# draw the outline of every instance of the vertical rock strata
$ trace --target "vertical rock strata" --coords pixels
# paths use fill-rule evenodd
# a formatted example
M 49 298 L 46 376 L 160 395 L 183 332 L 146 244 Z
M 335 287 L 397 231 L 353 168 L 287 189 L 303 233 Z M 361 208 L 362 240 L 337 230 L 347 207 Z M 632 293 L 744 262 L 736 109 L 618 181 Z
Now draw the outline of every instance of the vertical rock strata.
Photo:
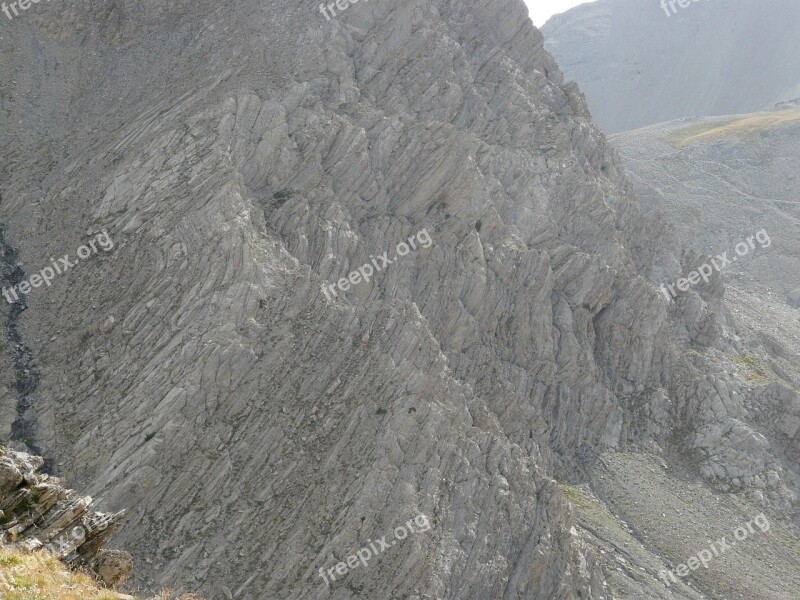
M 581 539 L 556 480 L 583 479 L 599 452 L 632 443 L 697 464 L 708 480 L 736 484 L 744 495 L 757 476 L 773 473 L 761 501 L 784 509 L 795 501 L 785 467 L 747 422 L 737 382 L 710 368 L 707 357 L 725 334 L 707 299 L 694 295 L 695 308 L 669 307 L 652 282 L 679 266 L 662 221 L 643 217 L 616 157 L 592 122 L 576 86 L 566 84 L 519 0 L 362 2 L 328 23 L 311 5 L 279 1 L 85 2 L 46 6 L 9 32 L 2 52 L 16 102 L 3 101 L 12 126 L 3 143 L 4 183 L 0 219 L 8 223 L 6 236 L 32 270 L 78 247 L 93 232 L 107 227 L 116 249 L 87 261 L 46 288 L 33 289 L 20 325 L 39 367 L 36 443 L 77 485 L 101 492 L 109 507 L 129 509 L 128 524 L 115 538 L 140 560 L 141 585 L 181 584 L 215 598 L 611 599 L 599 558 Z M 317 575 L 421 512 L 430 518 L 432 529 L 411 536 L 329 586 Z M 434 240 L 330 301 L 320 291 L 424 227 Z

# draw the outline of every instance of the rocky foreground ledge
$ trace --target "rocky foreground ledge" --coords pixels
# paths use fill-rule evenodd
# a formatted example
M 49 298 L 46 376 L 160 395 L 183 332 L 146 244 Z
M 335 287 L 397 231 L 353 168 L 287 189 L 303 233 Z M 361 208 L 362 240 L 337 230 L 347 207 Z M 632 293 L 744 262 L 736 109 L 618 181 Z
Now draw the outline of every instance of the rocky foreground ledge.
M 41 549 L 54 555 L 71 568 L 85 566 L 92 570 L 105 585 L 116 586 L 126 578 L 132 567 L 132 559 L 127 552 L 101 549 L 108 537 L 120 527 L 124 511 L 113 514 L 107 514 L 91 511 L 92 497 L 78 495 L 75 491 L 64 488 L 60 479 L 38 471 L 45 461 L 40 457 L 0 447 L 0 546 L 9 545 L 32 551 Z

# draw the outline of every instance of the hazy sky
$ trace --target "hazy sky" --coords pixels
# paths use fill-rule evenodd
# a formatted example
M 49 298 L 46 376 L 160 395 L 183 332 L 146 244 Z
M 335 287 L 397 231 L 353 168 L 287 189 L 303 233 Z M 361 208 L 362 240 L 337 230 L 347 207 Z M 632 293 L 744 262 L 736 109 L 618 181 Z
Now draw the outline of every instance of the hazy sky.
M 531 19 L 537 27 L 543 25 L 550 16 L 563 12 L 570 8 L 586 2 L 589 0 L 524 0 L 529 9 Z

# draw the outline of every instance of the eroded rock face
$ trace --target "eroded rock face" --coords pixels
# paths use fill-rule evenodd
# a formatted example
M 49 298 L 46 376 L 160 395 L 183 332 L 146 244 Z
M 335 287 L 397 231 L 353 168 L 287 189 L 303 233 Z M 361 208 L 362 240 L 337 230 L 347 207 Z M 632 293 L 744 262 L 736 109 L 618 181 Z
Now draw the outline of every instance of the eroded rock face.
M 340 597 L 610 599 L 605 559 L 584 543 L 555 479 L 581 479 L 599 452 L 631 444 L 684 460 L 710 481 L 748 493 L 757 476 L 764 475 L 763 503 L 784 508 L 794 502 L 788 468 L 754 433 L 743 406 L 743 383 L 716 366 L 725 331 L 713 310 L 723 299 L 720 285 L 669 305 L 653 282 L 680 273 L 682 252 L 671 246 L 664 221 L 643 216 L 612 149 L 591 121 L 581 93 L 563 78 L 518 0 L 361 2 L 331 22 L 299 3 L 245 0 L 225 6 L 204 0 L 187 4 L 121 1 L 104 13 L 88 0 L 70 5 L 70 18 L 26 31 L 44 38 L 42 54 L 67 66 L 58 75 L 29 68 L 33 58 L 18 29 L 9 34 L 16 85 L 63 98 L 58 104 L 10 106 L 14 127 L 4 157 L 13 168 L 0 208 L 27 266 L 77 248 L 86 233 L 107 228 L 116 246 L 31 295 L 21 321 L 41 378 L 29 411 L 39 446 L 63 464 L 63 471 L 116 508 L 130 507 L 129 522 L 117 538 L 140 560 L 143 586 L 180 585 L 212 597 L 306 599 Z M 317 574 L 422 512 L 433 527 L 397 544 L 370 564 L 328 584 Z M 323 289 L 424 228 L 434 240 L 330 300 Z M 32 116 L 55 123 L 34 145 Z M 38 157 L 35 172 L 16 155 Z M 80 118 L 65 109 L 80 97 Z
M 104 572 L 108 571 L 107 560 L 101 548 L 109 535 L 119 528 L 124 512 L 109 514 L 90 511 L 91 497 L 78 497 L 74 491 L 64 488 L 60 479 L 38 471 L 44 462 L 42 458 L 0 447 L 0 539 L 0 543 L 19 545 L 30 550 L 43 549 L 56 555 L 71 566 L 101 567 Z M 114 550 L 113 555 L 120 564 L 125 555 L 130 562 L 130 554 Z M 130 563 L 124 576 L 122 567 L 116 569 L 117 581 L 122 581 L 130 570 Z
M 0 495 L 4 496 L 9 492 L 17 488 L 23 479 L 23 475 L 17 467 L 13 460 L 5 456 L 0 456 Z

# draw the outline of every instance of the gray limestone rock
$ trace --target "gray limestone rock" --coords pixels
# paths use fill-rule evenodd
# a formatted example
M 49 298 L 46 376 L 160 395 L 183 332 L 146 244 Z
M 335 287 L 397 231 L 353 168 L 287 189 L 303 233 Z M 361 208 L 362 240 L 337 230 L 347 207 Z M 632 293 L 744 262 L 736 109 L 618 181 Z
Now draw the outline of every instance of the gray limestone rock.
M 663 274 L 677 274 L 685 257 L 663 218 L 643 214 L 615 151 L 594 123 L 575 84 L 567 84 L 519 0 L 360 2 L 327 22 L 313 4 L 244 0 L 235 3 L 83 0 L 39 7 L 36 16 L 3 33 L 3 91 L 13 96 L 0 149 L 4 170 L 0 218 L 26 272 L 34 272 L 105 228 L 116 245 L 31 293 L 13 325 L 31 353 L 11 374 L 35 370 L 36 386 L 14 386 L 18 425 L 65 476 L 101 497 L 110 510 L 128 509 L 127 524 L 116 538 L 140 563 L 132 583 L 153 590 L 168 584 L 215 598 L 300 600 L 402 597 L 413 599 L 612 599 L 609 572 L 638 590 L 663 590 L 656 571 L 679 546 L 668 537 L 659 552 L 622 570 L 623 553 L 594 542 L 593 524 L 576 522 L 568 482 L 589 482 L 600 456 L 635 448 L 675 462 L 706 489 L 731 489 L 790 520 L 796 500 L 796 467 L 768 443 L 773 435 L 747 412 L 744 378 L 730 370 L 721 291 L 714 283 L 684 304 L 670 304 L 657 288 Z M 423 513 L 431 529 L 413 533 L 370 562 L 326 581 L 319 575 Z M 393 263 L 352 285 L 344 278 L 385 252 Z M 433 242 L 399 257 L 398 243 L 425 229 Z M 665 529 L 681 530 L 680 515 L 670 514 Z M 663 598 L 697 598 L 678 588 Z M 346 283 L 333 297 L 323 285 Z
M 0 476 L 4 485 L 0 489 L 0 544 L 14 544 L 29 550 L 44 549 L 57 556 L 71 566 L 94 566 L 99 557 L 101 567 L 107 563 L 101 549 L 109 535 L 119 528 L 124 512 L 109 515 L 90 511 L 91 497 L 77 497 L 75 492 L 64 488 L 60 479 L 38 471 L 43 463 L 42 458 L 0 447 Z M 110 556 L 119 556 L 119 552 L 114 551 Z

